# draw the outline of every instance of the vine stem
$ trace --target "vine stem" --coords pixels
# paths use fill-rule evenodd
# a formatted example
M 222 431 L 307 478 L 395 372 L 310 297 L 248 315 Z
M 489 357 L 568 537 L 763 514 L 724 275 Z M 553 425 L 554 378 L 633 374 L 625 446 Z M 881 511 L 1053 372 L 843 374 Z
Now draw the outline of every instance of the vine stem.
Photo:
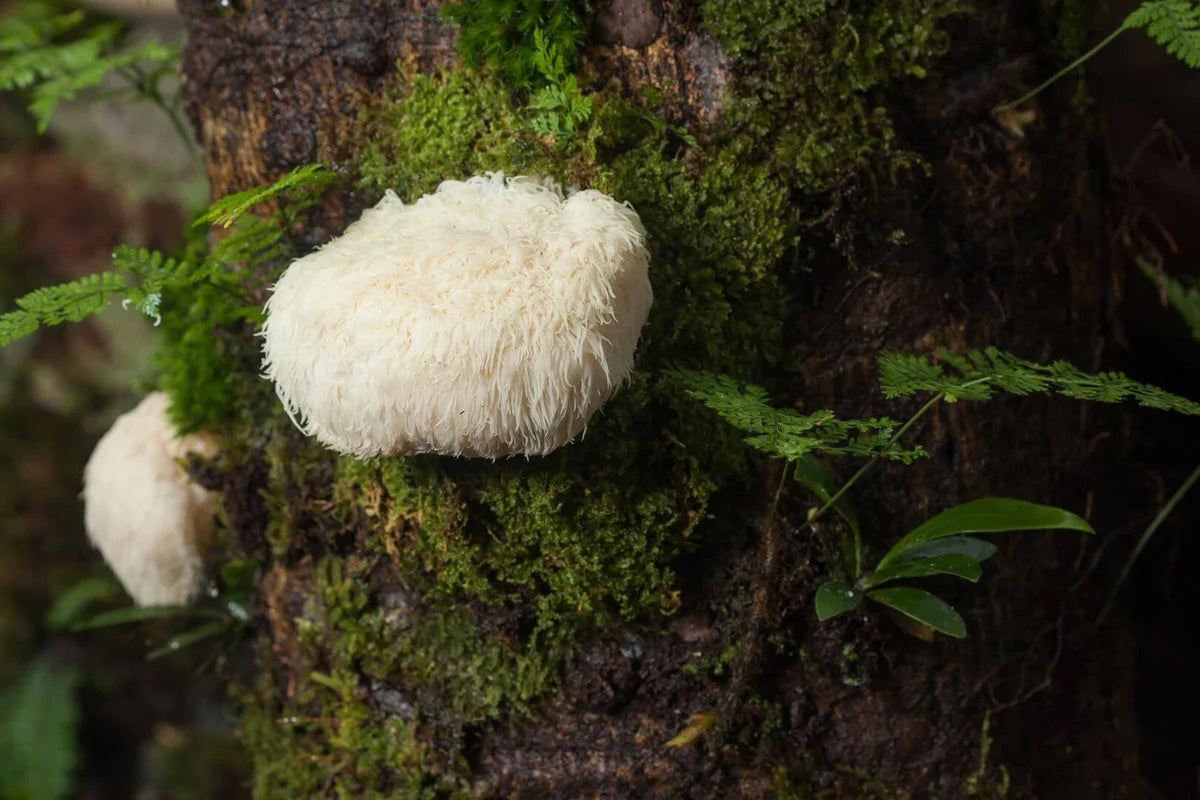
M 1117 580 L 1110 592 L 1108 599 L 1093 625 L 1100 625 L 1109 613 L 1121 588 L 1143 550 L 1158 529 L 1188 492 L 1200 478 L 1200 464 L 1198 464 L 1176 491 L 1162 507 L 1143 533 L 1127 559 Z
M 994 113 L 1008 110 L 1020 105 L 1038 94 L 1052 84 L 1087 61 L 1109 44 L 1122 33 L 1126 31 L 1126 27 L 1122 25 L 1107 36 L 1092 48 L 1038 86 L 1016 100 L 997 106 L 993 109 Z

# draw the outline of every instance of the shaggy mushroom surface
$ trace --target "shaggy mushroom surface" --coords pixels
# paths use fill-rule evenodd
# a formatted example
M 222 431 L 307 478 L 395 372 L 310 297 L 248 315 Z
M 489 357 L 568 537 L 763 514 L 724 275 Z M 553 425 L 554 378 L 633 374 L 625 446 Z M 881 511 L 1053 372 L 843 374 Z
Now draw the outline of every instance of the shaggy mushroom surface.
M 652 300 L 644 229 L 633 209 L 594 189 L 566 194 L 553 181 L 493 174 L 449 182 L 407 206 L 391 191 L 338 238 L 292 264 L 273 288 L 264 329 L 264 370 L 293 419 L 303 430 L 339 452 L 365 457 L 426 452 L 486 458 L 547 453 L 574 439 L 627 377 Z
M 161 392 L 148 395 L 136 408 L 120 417 L 98 443 L 84 470 L 85 525 L 89 536 L 137 605 L 185 604 L 195 598 L 204 583 L 202 552 L 213 531 L 213 503 L 211 494 L 192 482 L 180 462 L 189 452 L 211 457 L 215 446 L 204 436 L 178 437 L 167 415 L 167 396 Z

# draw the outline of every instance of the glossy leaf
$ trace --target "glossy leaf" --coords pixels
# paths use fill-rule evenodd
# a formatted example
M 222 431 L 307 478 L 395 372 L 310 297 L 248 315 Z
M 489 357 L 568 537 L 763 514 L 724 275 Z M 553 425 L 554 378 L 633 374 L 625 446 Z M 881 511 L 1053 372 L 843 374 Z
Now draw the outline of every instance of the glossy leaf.
M 967 635 L 964 619 L 947 603 L 931 593 L 911 587 L 897 587 L 873 590 L 867 593 L 867 597 L 943 634 L 956 638 L 963 638 Z
M 823 621 L 854 609 L 861 604 L 863 596 L 861 592 L 844 583 L 833 581 L 821 585 L 817 590 L 814 604 L 818 620 Z
M 993 556 L 997 550 L 996 545 L 985 540 L 966 536 L 953 536 L 933 541 L 908 549 L 898 557 L 897 562 L 955 554 L 965 555 L 979 562 L 985 561 Z
M 938 556 L 899 561 L 876 571 L 868 578 L 868 586 L 876 586 L 896 579 L 928 577 L 938 575 L 951 575 L 973 582 L 978 582 L 982 574 L 982 567 L 978 561 L 968 556 L 960 554 L 947 554 Z
M 881 560 L 876 571 L 899 559 L 902 554 L 916 546 L 940 539 L 966 533 L 990 533 L 1029 530 L 1074 530 L 1095 533 L 1085 520 L 1066 510 L 1009 498 L 986 498 L 954 506 L 929 520 L 900 539 Z

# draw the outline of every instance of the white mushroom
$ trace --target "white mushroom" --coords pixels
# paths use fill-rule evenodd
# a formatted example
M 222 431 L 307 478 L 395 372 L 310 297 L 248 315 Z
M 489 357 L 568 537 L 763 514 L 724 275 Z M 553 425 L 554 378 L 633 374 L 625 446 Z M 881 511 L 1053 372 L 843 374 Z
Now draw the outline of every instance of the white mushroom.
M 121 416 L 99 441 L 84 470 L 85 525 L 89 536 L 137 605 L 185 604 L 195 598 L 203 583 L 202 551 L 213 530 L 213 502 L 211 494 L 191 481 L 180 462 L 191 451 L 208 457 L 216 450 L 210 440 L 202 436 L 178 437 L 167 416 L 167 397 L 162 392 L 148 395 L 135 409 Z
M 361 457 L 429 452 L 476 457 L 545 454 L 573 439 L 627 377 L 652 298 L 644 229 L 631 207 L 593 189 L 565 195 L 553 181 L 493 174 L 447 183 L 408 206 L 390 192 L 337 239 L 291 265 L 272 290 L 264 331 L 264 370 L 287 409 L 303 430 L 336 450 Z

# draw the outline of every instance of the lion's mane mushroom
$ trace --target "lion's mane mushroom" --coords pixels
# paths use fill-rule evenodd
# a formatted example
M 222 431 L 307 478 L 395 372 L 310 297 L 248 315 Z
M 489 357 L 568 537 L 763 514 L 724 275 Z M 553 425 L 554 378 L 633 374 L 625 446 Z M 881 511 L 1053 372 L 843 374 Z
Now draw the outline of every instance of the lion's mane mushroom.
M 407 206 L 391 191 L 340 237 L 292 264 L 273 289 L 264 330 L 264 370 L 289 412 L 306 432 L 338 451 L 361 457 L 429 452 L 476 457 L 545 454 L 573 439 L 627 376 L 652 299 L 644 228 L 633 209 L 596 190 L 565 194 L 553 181 L 493 174 L 444 183 L 434 192 Z
M 99 441 L 84 470 L 85 525 L 89 536 L 132 598 L 139 605 L 181 604 L 193 600 L 203 584 L 202 550 L 213 530 L 213 503 L 211 494 L 191 481 L 179 461 L 191 452 L 210 457 L 216 448 L 203 436 L 178 437 L 167 416 L 167 397 L 160 392 L 147 396 L 136 408 L 120 417 Z

